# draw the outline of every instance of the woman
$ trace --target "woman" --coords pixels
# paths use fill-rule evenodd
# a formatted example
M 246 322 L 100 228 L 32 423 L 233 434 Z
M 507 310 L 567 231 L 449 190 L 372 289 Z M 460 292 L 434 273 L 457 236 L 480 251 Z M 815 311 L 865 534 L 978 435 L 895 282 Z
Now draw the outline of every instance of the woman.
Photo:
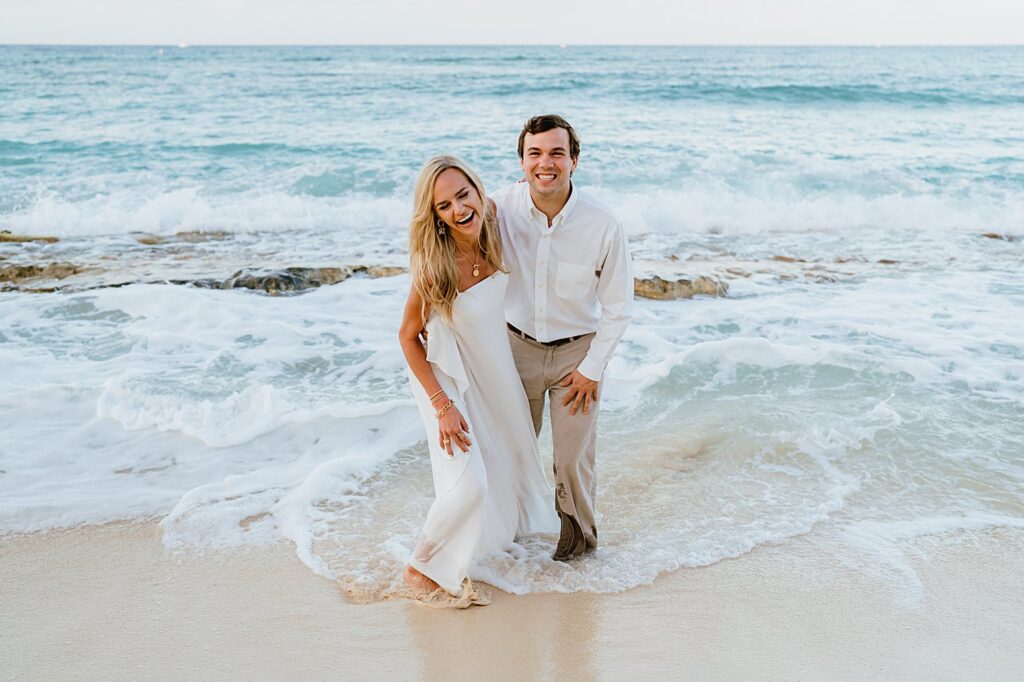
M 454 156 L 437 156 L 426 163 L 417 180 L 410 231 L 410 255 L 412 284 L 398 336 L 411 374 L 410 382 L 426 431 L 436 495 L 403 577 L 415 594 L 426 594 L 439 587 L 458 597 L 473 560 L 497 550 L 507 549 L 518 533 L 557 532 L 558 524 L 541 463 L 526 397 L 508 345 L 504 314 L 504 294 L 507 281 L 494 205 L 485 195 L 483 185 L 475 173 Z

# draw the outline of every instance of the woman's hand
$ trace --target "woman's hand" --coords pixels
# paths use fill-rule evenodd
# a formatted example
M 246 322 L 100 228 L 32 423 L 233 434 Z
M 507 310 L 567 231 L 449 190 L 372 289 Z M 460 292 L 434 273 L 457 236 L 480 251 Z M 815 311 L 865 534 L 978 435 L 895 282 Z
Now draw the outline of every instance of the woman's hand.
M 453 446 L 457 446 L 464 452 L 468 452 L 471 442 L 469 438 L 468 425 L 456 406 L 453 404 L 438 421 L 440 445 L 447 453 L 450 458 L 454 456 Z

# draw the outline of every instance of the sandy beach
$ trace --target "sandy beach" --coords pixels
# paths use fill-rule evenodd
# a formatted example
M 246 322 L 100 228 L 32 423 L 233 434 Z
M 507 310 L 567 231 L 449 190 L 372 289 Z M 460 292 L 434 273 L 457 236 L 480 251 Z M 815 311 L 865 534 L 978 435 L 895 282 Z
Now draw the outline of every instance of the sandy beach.
M 909 604 L 873 577 L 832 564 L 798 540 L 785 549 L 766 546 L 738 559 L 666 574 L 651 585 L 616 594 L 534 594 L 516 598 L 495 590 L 493 604 L 462 611 L 431 609 L 403 600 L 361 605 L 352 603 L 336 585 L 311 573 L 286 545 L 202 554 L 170 554 L 164 550 L 156 523 L 119 523 L 0 539 L 0 663 L 4 679 L 518 679 L 781 679 L 1016 680 L 1024 673 L 1024 563 L 1020 531 L 1000 530 L 945 539 L 912 554 L 925 596 Z

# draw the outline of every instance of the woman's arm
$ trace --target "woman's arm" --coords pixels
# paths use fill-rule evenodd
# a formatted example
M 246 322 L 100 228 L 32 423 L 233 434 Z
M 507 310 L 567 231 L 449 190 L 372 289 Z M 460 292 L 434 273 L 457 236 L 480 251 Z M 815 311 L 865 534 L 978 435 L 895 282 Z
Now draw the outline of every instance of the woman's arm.
M 426 351 L 419 337 L 424 332 L 422 300 L 415 288 L 411 287 L 405 308 L 399 334 L 399 340 L 406 362 L 428 396 L 434 396 L 431 402 L 436 412 L 442 409 L 451 401 L 443 391 L 428 362 Z M 455 442 L 464 452 L 469 449 L 468 426 L 455 404 L 451 406 L 439 419 L 440 446 L 448 452 L 449 456 L 453 455 L 451 441 Z
M 399 334 L 399 339 L 406 362 L 429 397 L 441 389 L 439 384 L 430 367 L 424 346 L 419 338 L 424 331 L 423 319 L 421 315 L 422 307 L 422 300 L 415 288 L 411 287 L 405 308 Z M 440 397 L 433 401 L 436 405 Z M 446 398 L 441 404 L 447 402 Z

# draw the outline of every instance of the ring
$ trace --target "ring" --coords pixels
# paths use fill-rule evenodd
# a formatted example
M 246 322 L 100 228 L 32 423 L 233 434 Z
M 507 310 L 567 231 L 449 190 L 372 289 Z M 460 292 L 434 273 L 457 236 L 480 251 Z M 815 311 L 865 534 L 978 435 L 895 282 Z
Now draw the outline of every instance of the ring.
M 441 441 L 444 443 L 448 443 L 452 440 L 449 438 L 445 438 Z

